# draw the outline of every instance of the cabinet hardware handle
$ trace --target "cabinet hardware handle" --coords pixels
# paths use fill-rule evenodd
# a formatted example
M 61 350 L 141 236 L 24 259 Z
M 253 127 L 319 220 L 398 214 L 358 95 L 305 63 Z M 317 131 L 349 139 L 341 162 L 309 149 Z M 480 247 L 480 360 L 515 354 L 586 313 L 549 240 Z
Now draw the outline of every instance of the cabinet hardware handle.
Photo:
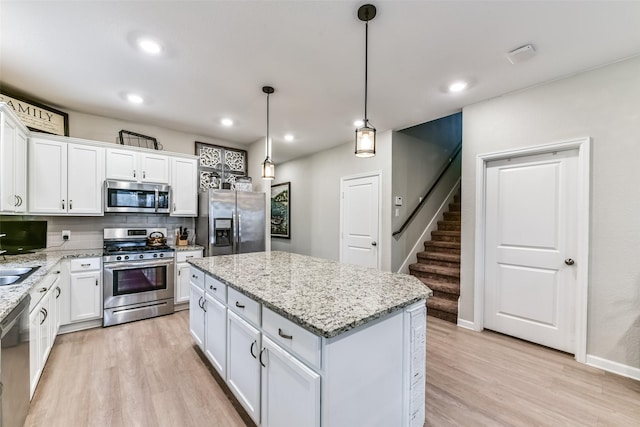
M 65 199 L 62 199 L 62 208 L 64 211 L 65 207 Z
M 176 209 L 176 204 L 174 201 L 173 206 L 173 210 L 175 213 Z
M 181 274 L 181 270 L 178 270 L 178 276 L 182 275 Z
M 72 210 L 72 201 L 70 198 L 69 203 L 69 210 Z
M 205 313 L 207 312 L 206 308 L 206 304 L 207 300 L 205 299 L 203 299 L 202 308 Z
M 192 258 L 195 256 L 186 256 L 186 258 Z
M 40 320 L 40 325 L 42 325 L 46 319 L 46 317 L 45 312 L 43 307 L 42 309 L 41 307 L 40 312 L 43 316 L 41 322 Z
M 146 178 L 146 171 L 143 171 L 143 178 Z
M 566 265 L 573 265 L 575 263 L 573 259 L 569 258 L 568 259 L 564 259 L 566 260 L 564 261 Z
M 266 368 L 266 366 L 263 362 L 262 357 L 263 354 L 266 350 L 266 348 L 263 348 L 260 353 L 259 356 L 259 361 L 262 366 Z
M 238 308 L 244 309 L 245 307 L 246 306 L 241 304 L 237 301 L 236 300 L 235 306 Z
M 134 179 L 136 176 L 136 172 L 137 171 L 133 170 L 133 175 Z
M 48 316 L 48 310 L 46 308 L 42 308 L 43 311 L 44 309 L 44 316 L 45 316 L 43 320 L 44 323 L 44 320 L 46 320 Z
M 48 289 L 43 287 L 44 288 L 40 288 L 39 292 L 42 293 L 46 292 Z
M 89 263 L 85 263 L 80 265 L 82 266 L 80 267 L 89 267 L 92 265 Z
M 96 279 L 96 286 L 99 286 L 99 281 L 100 280 Z
M 58 287 L 56 288 L 57 292 L 56 299 L 58 299 L 61 294 L 61 290 L 60 287 Z
M 15 200 L 14 207 L 16 207 L 20 206 L 20 197 L 16 195 L 14 195 Z
M 293 338 L 293 336 L 292 335 L 288 335 L 283 332 L 281 328 L 279 328 L 278 331 L 279 336 L 286 339 L 292 340 Z
M 201 297 L 200 296 L 198 304 L 200 308 L 204 310 L 203 305 L 203 298 Z
M 253 359 L 257 359 L 257 358 L 253 351 L 254 345 L 258 344 L 257 343 L 257 342 L 258 341 L 254 340 L 251 345 L 250 350 L 251 355 L 255 358 Z
M 19 200 L 19 206 L 22 206 L 23 202 L 23 200 L 21 196 L 18 196 Z
M 210 285 L 210 289 L 217 292 L 217 287 L 212 287 L 214 286 Z
M 55 271 L 52 273 L 56 274 L 60 274 L 60 271 Z
M 194 274 L 193 273 L 192 278 L 198 279 L 198 276 Z

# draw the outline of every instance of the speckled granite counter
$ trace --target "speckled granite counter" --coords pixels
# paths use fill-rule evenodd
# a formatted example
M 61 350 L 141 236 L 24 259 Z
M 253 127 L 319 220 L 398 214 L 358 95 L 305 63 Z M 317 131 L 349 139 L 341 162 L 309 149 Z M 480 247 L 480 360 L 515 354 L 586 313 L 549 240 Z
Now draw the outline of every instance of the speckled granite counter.
M 398 310 L 432 295 L 432 291 L 413 276 L 385 272 L 291 253 L 274 251 L 193 259 L 187 260 L 191 264 L 317 335 L 330 338 Z
M 28 267 L 39 266 L 41 267 L 19 284 L 0 287 L 0 322 L 28 295 L 32 287 L 36 284 L 53 269 L 60 260 L 68 258 L 102 257 L 103 249 L 91 249 L 60 251 L 45 251 L 32 254 L 28 254 L 15 256 L 7 256 L 5 261 L 0 256 L 0 267 Z
M 171 249 L 172 247 L 176 252 L 187 251 L 202 250 L 205 248 L 203 246 L 197 245 L 188 245 L 184 246 L 174 245 L 170 245 Z

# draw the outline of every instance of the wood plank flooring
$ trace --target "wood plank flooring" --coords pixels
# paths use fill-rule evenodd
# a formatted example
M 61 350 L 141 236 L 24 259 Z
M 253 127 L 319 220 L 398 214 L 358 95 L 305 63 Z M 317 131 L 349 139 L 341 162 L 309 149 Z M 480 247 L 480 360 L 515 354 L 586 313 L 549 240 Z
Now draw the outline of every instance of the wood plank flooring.
M 25 426 L 213 426 L 230 427 L 251 425 L 246 415 L 237 409 L 237 402 L 227 396 L 228 390 L 215 380 L 210 368 L 195 349 L 188 331 L 188 310 L 173 315 L 102 329 L 94 329 L 59 336 L 53 349 L 31 405 Z M 638 426 L 640 419 L 640 382 L 610 374 L 575 362 L 571 356 L 491 332 L 478 333 L 461 329 L 450 323 L 428 317 L 427 381 L 427 426 Z

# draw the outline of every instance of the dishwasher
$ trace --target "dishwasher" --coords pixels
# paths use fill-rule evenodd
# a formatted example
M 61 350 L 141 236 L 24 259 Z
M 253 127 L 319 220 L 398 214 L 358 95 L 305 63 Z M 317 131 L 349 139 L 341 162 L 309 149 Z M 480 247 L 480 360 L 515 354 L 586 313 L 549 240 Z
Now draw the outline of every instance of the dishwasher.
M 28 296 L 17 305 L 0 325 L 0 335 L 1 339 L 0 356 L 0 427 L 23 427 L 29 407 L 30 398 L 29 311 L 30 296 Z

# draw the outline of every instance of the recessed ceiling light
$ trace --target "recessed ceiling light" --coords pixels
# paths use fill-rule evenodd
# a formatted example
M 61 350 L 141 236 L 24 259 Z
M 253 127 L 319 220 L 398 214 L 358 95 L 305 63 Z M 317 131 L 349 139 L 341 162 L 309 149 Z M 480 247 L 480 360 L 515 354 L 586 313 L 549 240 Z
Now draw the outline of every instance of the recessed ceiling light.
M 145 101 L 144 100 L 141 96 L 136 94 L 131 93 L 127 95 L 127 100 L 132 103 L 137 104 L 141 104 Z
M 290 142 L 294 140 L 294 136 L 291 134 L 286 134 L 284 137 L 285 141 Z
M 458 81 L 449 85 L 448 90 L 449 88 L 449 92 L 458 92 L 462 91 L 466 89 L 468 85 L 468 83 L 464 81 Z
M 140 38 L 137 42 L 140 49 L 144 52 L 150 55 L 159 55 L 162 51 L 162 47 L 159 43 L 154 40 L 147 38 Z
M 223 126 L 228 127 L 232 126 L 234 122 L 233 121 L 232 119 L 228 118 L 222 118 L 220 122 Z
M 353 125 L 358 128 L 362 127 L 364 124 L 363 120 L 357 120 L 353 122 Z

